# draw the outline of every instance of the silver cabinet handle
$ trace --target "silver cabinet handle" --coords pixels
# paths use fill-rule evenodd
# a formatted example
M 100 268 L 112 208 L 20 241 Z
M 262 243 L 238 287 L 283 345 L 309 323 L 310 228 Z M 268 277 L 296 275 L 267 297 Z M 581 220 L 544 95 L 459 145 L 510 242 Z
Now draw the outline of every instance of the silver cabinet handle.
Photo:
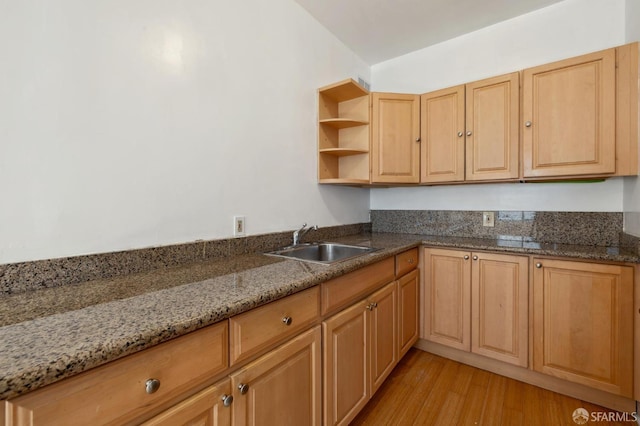
M 406 261 L 410 264 L 413 264 L 414 263 L 414 259 L 412 258 L 410 258 Z
M 377 302 L 373 302 L 372 304 L 373 308 L 377 308 L 378 304 L 377 306 Z
M 145 383 L 145 390 L 147 394 L 151 394 L 155 393 L 159 388 L 160 386 L 160 382 L 158 379 L 150 378 L 152 379 L 148 379 Z
M 469 255 L 464 255 L 464 260 L 468 260 L 469 259 Z
M 223 395 L 221 399 L 223 401 L 223 405 L 226 407 L 228 407 L 232 404 L 233 400 L 233 396 L 231 395 Z
M 290 326 L 292 323 L 292 317 L 288 316 L 286 316 L 282 318 L 282 322 L 287 326 Z
M 460 131 L 460 132 L 457 133 L 458 137 L 462 137 L 464 134 L 464 133 Z
M 418 137 L 418 139 L 417 137 L 415 141 L 417 142 L 421 142 L 421 137 Z
M 373 308 L 373 303 L 371 303 L 367 305 L 366 308 L 367 310 L 372 311 L 374 307 Z
M 536 263 L 536 268 L 542 268 L 542 264 L 540 263 Z
M 238 389 L 242 395 L 246 394 L 247 393 L 249 389 L 249 385 L 247 384 L 241 383 L 238 385 Z
M 471 131 L 467 131 L 466 135 L 469 136 L 473 135 L 472 134 L 472 132 Z
M 525 123 L 525 127 L 531 127 L 532 124 L 531 121 L 526 121 Z
M 478 260 L 478 256 L 476 255 L 474 255 L 473 258 L 473 260 Z

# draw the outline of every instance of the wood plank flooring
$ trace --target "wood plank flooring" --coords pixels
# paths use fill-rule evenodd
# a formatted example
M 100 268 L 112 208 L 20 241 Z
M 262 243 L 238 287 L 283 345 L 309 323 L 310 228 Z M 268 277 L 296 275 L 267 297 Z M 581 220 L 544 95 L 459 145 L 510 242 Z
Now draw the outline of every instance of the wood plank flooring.
M 372 399 L 351 424 L 356 425 L 495 425 L 530 425 L 534 426 L 561 425 L 576 426 L 571 414 L 581 406 L 589 412 L 613 412 L 611 410 L 456 362 L 413 348 L 401 361 Z M 602 421 L 594 422 L 590 421 L 586 424 L 609 425 L 635 425 L 635 422 L 612 422 Z

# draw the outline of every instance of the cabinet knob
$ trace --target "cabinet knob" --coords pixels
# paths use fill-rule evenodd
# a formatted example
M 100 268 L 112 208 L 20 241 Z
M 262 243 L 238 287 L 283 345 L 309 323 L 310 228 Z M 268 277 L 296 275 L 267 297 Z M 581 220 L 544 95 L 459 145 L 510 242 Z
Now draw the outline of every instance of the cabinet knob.
M 412 258 L 410 258 L 406 261 L 410 264 L 413 264 L 414 263 L 414 259 Z
M 415 141 L 417 142 L 421 142 L 421 137 L 418 137 L 418 139 L 417 137 Z
M 536 263 L 536 268 L 542 268 L 542 264 L 540 263 Z
M 159 388 L 160 386 L 160 382 L 158 379 L 150 378 L 152 379 L 148 379 L 145 383 L 145 390 L 147 394 L 151 394 L 155 393 Z
M 377 306 L 377 302 L 373 302 L 372 304 L 373 308 L 377 308 L 378 304 Z
M 469 255 L 464 255 L 464 260 L 468 260 L 469 259 Z
M 464 133 L 460 131 L 460 132 L 457 133 L 458 137 L 462 137 L 464 134 Z
M 247 393 L 249 389 L 249 385 L 247 384 L 241 383 L 238 385 L 238 389 L 242 395 L 246 394 Z
M 478 260 L 478 256 L 476 255 L 474 255 L 473 258 L 473 260 Z
M 531 121 L 526 121 L 525 123 L 525 127 L 531 127 L 532 124 Z
M 373 304 L 371 303 L 369 303 L 366 307 L 367 310 L 372 311 L 373 309 Z
M 282 322 L 287 326 L 290 326 L 292 323 L 293 322 L 292 317 L 288 316 L 286 316 L 282 318 Z
M 225 407 L 229 407 L 232 404 L 233 400 L 233 396 L 231 395 L 223 395 L 222 398 L 221 398 Z
M 466 135 L 469 136 L 473 135 L 472 134 L 472 132 L 471 131 L 467 131 Z

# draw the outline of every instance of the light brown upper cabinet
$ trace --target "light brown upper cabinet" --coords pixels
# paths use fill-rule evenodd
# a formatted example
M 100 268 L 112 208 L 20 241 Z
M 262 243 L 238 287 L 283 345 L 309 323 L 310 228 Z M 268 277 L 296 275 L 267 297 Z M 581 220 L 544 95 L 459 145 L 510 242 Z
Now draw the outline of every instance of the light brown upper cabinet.
M 465 105 L 464 94 L 464 86 L 457 86 L 452 88 L 435 91 L 421 96 L 421 131 L 422 145 L 420 157 L 421 163 L 421 171 L 420 178 L 421 182 L 455 182 L 464 180 L 464 109 Z
M 526 180 L 576 179 L 592 177 L 633 176 L 638 174 L 639 110 L 640 98 L 639 81 L 640 43 L 636 42 L 614 48 L 424 94 L 419 99 L 414 94 L 370 93 L 350 79 L 319 89 L 319 182 L 352 185 L 385 184 L 390 185 L 430 184 Z
M 421 156 L 421 182 L 427 183 L 518 179 L 519 170 L 518 131 L 519 109 L 519 73 L 512 73 L 500 76 L 421 95 L 421 133 L 423 141 Z
M 466 85 L 466 131 L 465 135 L 466 147 L 466 158 L 465 181 L 514 179 L 518 177 L 519 153 L 519 73 L 515 72 L 509 74 L 471 83 Z
M 615 48 L 523 70 L 523 159 L 524 177 L 540 177 L 613 174 L 616 169 L 615 147 L 616 105 L 616 53 Z
M 351 185 L 366 184 L 370 183 L 370 162 L 369 151 L 370 143 L 369 124 L 370 102 L 369 92 L 351 79 L 343 81 L 318 89 L 318 175 L 319 183 L 345 184 Z
M 387 93 L 372 93 L 372 172 L 371 179 L 372 183 L 418 183 L 420 178 L 419 174 L 420 166 L 420 104 L 418 95 Z

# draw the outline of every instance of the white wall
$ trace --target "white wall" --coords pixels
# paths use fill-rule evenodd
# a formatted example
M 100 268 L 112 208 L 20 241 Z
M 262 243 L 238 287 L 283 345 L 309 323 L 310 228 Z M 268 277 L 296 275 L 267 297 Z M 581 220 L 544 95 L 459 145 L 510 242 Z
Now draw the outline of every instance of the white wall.
M 372 66 L 372 86 L 375 91 L 422 93 L 484 78 L 619 45 L 625 44 L 625 0 L 565 0 L 565 1 L 442 43 Z M 480 210 L 489 208 L 497 210 L 598 211 L 623 211 L 623 179 L 611 179 L 602 184 L 503 184 L 386 189 L 371 189 L 371 209 L 432 209 L 455 210 L 459 209 Z
M 633 235 L 640 236 L 640 183 L 637 177 L 627 177 L 624 181 L 624 231 Z M 626 23 L 625 27 L 626 33 L 626 43 L 640 41 L 640 0 L 626 0 Z
M 174 2 L 150 0 L 48 0 L 0 1 L 0 201 L 0 263 L 136 248 L 232 236 L 232 215 L 246 215 L 247 233 L 254 234 L 297 228 L 303 221 L 324 226 L 368 221 L 369 190 L 317 186 L 316 173 L 316 88 L 349 77 L 369 77 L 369 67 L 291 0 L 233 0 Z

